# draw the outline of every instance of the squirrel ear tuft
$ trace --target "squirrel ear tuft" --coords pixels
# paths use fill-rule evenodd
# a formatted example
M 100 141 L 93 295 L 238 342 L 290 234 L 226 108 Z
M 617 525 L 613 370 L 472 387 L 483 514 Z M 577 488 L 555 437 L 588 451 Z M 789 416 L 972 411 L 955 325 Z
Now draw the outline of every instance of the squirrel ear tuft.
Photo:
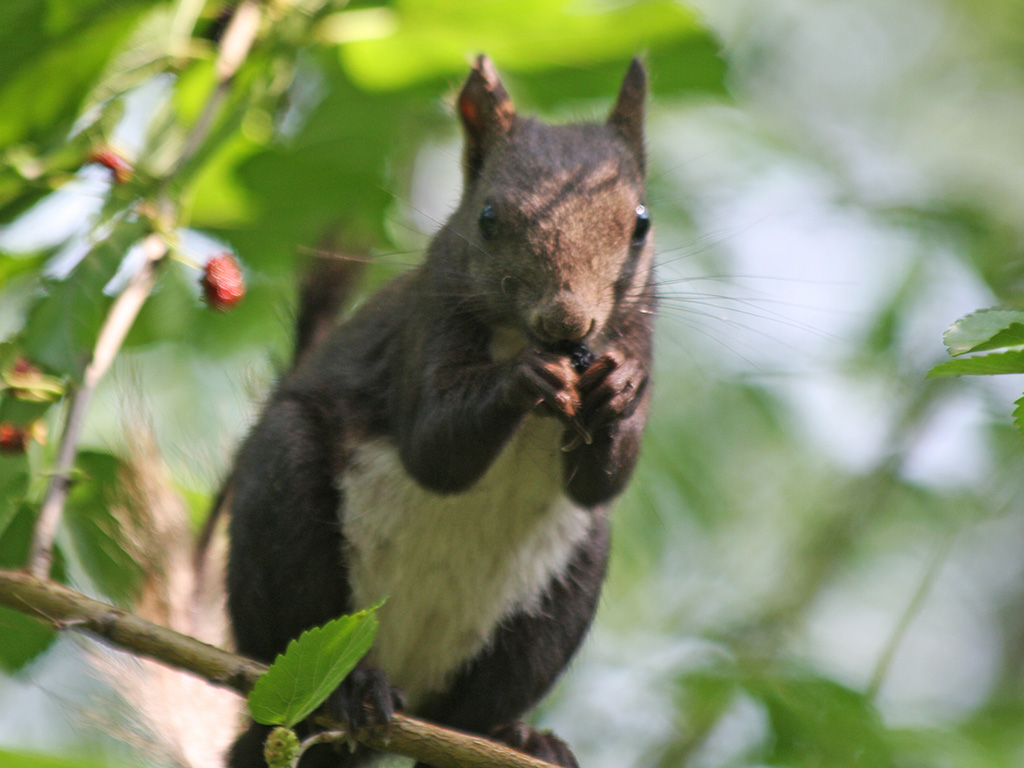
M 636 160 L 642 174 L 645 168 L 644 133 L 644 118 L 647 93 L 647 75 L 644 66 L 639 58 L 634 58 L 623 80 L 616 103 L 609 116 L 608 123 L 623 137 Z
M 474 177 L 479 171 L 488 148 L 498 139 L 508 133 L 516 119 L 515 109 L 489 58 L 480 54 L 458 97 L 458 108 L 466 134 L 465 161 L 468 178 Z

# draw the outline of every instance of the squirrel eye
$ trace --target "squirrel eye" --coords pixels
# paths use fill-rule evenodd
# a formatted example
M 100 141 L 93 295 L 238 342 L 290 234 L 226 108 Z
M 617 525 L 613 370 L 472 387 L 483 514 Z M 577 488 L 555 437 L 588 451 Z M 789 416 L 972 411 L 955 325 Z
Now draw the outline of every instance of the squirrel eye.
M 489 203 L 484 205 L 479 215 L 479 225 L 481 234 L 485 240 L 490 240 L 494 239 L 497 229 L 497 214 L 493 205 Z
M 635 247 L 643 244 L 646 239 L 650 226 L 650 217 L 646 207 L 642 205 L 638 205 L 635 210 L 636 217 L 635 221 L 635 225 L 631 240 L 631 246 Z

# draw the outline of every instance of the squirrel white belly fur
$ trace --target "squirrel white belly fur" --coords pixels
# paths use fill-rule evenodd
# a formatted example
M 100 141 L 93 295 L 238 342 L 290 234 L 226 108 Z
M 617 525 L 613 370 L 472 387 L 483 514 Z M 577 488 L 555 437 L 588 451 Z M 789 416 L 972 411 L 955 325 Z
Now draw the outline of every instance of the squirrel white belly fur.
M 540 597 L 554 576 L 564 573 L 576 547 L 588 535 L 592 517 L 562 492 L 560 448 L 562 425 L 553 420 L 530 416 L 483 477 L 465 493 L 444 496 L 424 489 L 404 472 L 397 450 L 385 440 L 376 440 L 355 450 L 341 484 L 344 501 L 343 531 L 355 606 L 364 607 L 388 598 L 378 613 L 380 623 L 370 662 L 388 671 L 389 681 L 403 690 L 411 707 L 421 704 L 427 694 L 441 691 L 453 673 L 482 649 L 499 623 L 519 611 L 532 612 L 540 609 Z
M 605 122 L 552 126 L 518 115 L 488 59 L 479 57 L 456 102 L 465 133 L 464 186 L 459 206 L 433 239 L 423 264 L 386 285 L 327 335 L 311 334 L 318 312 L 304 308 L 300 317 L 296 363 L 279 384 L 239 453 L 225 497 L 230 499 L 229 613 L 241 653 L 269 662 L 303 631 L 386 598 L 372 650 L 324 705 L 353 729 L 387 723 L 395 708 L 498 741 L 568 768 L 577 761 L 563 740 L 518 722 L 551 687 L 578 649 L 595 613 L 608 558 L 608 506 L 626 485 L 636 464 L 650 398 L 651 338 L 654 309 L 653 246 L 644 188 L 643 116 L 647 76 L 638 60 L 630 66 L 610 115 Z M 261 768 L 266 727 L 252 722 L 230 750 L 230 768 Z M 304 754 L 300 768 L 352 768 L 373 756 L 320 744 Z M 319 291 L 325 312 L 332 313 L 339 302 Z

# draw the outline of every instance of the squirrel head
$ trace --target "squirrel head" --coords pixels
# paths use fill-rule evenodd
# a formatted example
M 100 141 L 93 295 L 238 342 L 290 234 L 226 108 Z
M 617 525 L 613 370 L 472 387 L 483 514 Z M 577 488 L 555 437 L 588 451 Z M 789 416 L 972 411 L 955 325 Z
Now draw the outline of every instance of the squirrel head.
M 644 108 L 647 89 L 647 75 L 639 59 L 631 62 L 609 117 L 602 122 L 553 126 L 518 115 L 490 60 L 480 55 L 456 101 L 465 133 L 464 187 L 460 204 L 447 225 L 449 250 L 459 253 L 459 264 L 447 268 L 467 277 L 466 293 L 475 296 L 494 325 L 513 326 L 538 343 L 581 342 L 597 338 L 617 309 L 645 299 L 653 257 L 649 218 L 645 204 Z

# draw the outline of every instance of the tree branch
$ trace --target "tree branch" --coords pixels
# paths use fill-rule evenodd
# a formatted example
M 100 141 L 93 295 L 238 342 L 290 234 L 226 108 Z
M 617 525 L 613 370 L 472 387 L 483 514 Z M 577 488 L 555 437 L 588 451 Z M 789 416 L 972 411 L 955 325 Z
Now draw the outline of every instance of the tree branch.
M 70 629 L 90 634 L 120 648 L 196 674 L 214 684 L 246 694 L 265 670 L 265 666 L 140 618 L 130 612 L 93 599 L 50 580 L 39 579 L 26 572 L 0 570 L 0 604 L 31 616 L 62 630 Z
M 85 632 L 119 648 L 195 674 L 214 684 L 246 695 L 266 668 L 263 664 L 228 652 L 140 618 L 130 612 L 93 599 L 52 581 L 37 578 L 27 572 L 0 570 L 0 604 L 54 625 L 58 629 Z M 555 768 L 550 764 L 526 755 L 489 740 L 447 729 L 396 713 L 390 726 L 353 735 L 355 740 L 372 749 L 395 753 L 441 768 Z

